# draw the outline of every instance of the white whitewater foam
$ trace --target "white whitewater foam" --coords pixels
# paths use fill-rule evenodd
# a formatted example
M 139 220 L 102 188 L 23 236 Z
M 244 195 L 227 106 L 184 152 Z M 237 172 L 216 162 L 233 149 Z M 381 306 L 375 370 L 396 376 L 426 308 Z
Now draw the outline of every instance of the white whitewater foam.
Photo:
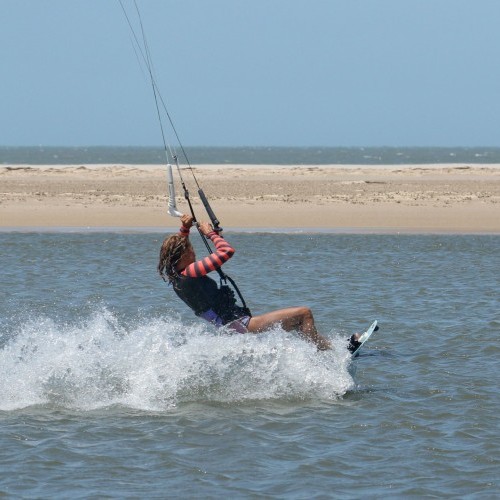
M 12 410 L 35 405 L 48 405 L 87 410 L 116 405 L 155 411 L 171 408 L 181 403 L 194 401 L 239 402 L 254 400 L 319 399 L 337 399 L 355 385 L 348 371 L 350 357 L 341 341 L 337 350 L 318 352 L 314 346 L 281 329 L 258 335 L 228 335 L 202 322 L 186 325 L 174 316 L 151 319 L 138 318 L 135 326 L 122 326 L 114 315 L 104 309 L 93 312 L 92 316 L 75 324 L 61 324 L 49 318 L 39 317 L 20 324 L 0 350 L 0 410 Z

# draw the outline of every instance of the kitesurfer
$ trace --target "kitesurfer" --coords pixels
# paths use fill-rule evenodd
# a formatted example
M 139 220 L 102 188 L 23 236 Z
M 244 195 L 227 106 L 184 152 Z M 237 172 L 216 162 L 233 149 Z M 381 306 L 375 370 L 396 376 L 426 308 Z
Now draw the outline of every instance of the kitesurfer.
M 286 331 L 296 330 L 307 340 L 315 344 L 319 350 L 326 350 L 331 348 L 330 342 L 317 332 L 311 310 L 307 307 L 292 307 L 273 311 L 253 317 L 249 310 L 236 304 L 234 294 L 230 288 L 224 285 L 220 287 L 207 274 L 217 269 L 233 256 L 235 250 L 223 237 L 214 230 L 211 224 L 203 222 L 198 225 L 202 234 L 213 242 L 216 250 L 208 256 L 197 261 L 189 237 L 189 233 L 193 223 L 193 216 L 183 215 L 181 219 L 182 225 L 179 232 L 166 238 L 161 246 L 158 270 L 163 279 L 172 284 L 175 292 L 197 315 L 219 327 L 224 326 L 229 329 L 241 333 L 260 333 L 279 325 Z

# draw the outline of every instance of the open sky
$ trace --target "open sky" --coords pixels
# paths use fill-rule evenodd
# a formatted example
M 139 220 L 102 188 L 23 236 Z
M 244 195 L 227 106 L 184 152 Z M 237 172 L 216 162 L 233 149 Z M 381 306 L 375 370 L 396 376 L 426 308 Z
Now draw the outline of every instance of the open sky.
M 500 0 L 137 0 L 152 56 L 157 83 L 184 145 L 194 146 L 500 146 Z M 118 0 L 0 0 L 0 146 L 162 145 L 151 86 L 144 65 L 140 65 L 132 41 L 132 36 Z M 132 0 L 122 0 L 135 24 L 136 16 Z

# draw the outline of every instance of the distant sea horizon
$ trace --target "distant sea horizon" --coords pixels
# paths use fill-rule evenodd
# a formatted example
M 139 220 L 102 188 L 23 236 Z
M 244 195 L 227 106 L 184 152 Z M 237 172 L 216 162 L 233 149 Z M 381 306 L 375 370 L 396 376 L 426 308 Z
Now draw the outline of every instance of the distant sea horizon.
M 271 146 L 249 147 L 217 147 L 191 146 L 184 149 L 191 164 L 237 164 L 309 165 L 348 164 L 377 165 L 455 163 L 488 164 L 500 163 L 500 147 L 320 147 L 285 147 Z M 163 147 L 137 146 L 85 146 L 74 147 L 42 146 L 0 146 L 0 165 L 19 164 L 47 165 L 70 164 L 163 164 L 167 161 Z M 177 151 L 180 163 L 187 163 L 181 151 Z

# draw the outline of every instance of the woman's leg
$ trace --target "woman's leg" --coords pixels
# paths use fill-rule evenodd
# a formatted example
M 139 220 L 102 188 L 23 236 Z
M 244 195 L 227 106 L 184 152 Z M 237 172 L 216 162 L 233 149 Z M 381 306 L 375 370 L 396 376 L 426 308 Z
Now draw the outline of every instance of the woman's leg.
M 262 315 L 252 317 L 248 325 L 248 331 L 252 333 L 257 333 L 265 331 L 279 324 L 285 331 L 296 330 L 308 340 L 316 344 L 319 350 L 331 349 L 331 344 L 317 332 L 314 322 L 314 318 L 310 309 L 306 307 L 292 307 L 290 308 L 273 311 Z

